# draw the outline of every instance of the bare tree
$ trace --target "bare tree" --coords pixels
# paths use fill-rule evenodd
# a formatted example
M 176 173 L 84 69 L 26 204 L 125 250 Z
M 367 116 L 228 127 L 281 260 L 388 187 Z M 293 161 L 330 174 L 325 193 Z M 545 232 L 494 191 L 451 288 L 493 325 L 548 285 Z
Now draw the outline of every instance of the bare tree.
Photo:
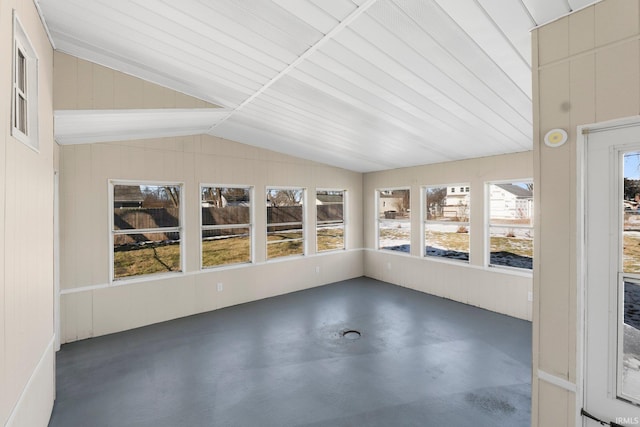
M 270 190 L 268 196 L 268 200 L 272 206 L 295 206 L 300 204 L 302 200 L 302 190 L 280 189 L 282 190 Z

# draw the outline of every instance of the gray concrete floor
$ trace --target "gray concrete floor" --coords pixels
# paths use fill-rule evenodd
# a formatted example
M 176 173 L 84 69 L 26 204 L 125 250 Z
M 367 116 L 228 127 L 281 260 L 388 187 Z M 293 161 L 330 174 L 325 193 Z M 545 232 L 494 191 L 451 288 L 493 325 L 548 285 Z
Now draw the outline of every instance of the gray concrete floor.
M 279 426 L 403 426 L 472 427 L 530 426 L 531 323 L 366 278 L 360 278 L 129 331 L 64 345 L 57 355 L 57 398 L 49 426 L 135 427 L 152 426 Z M 342 331 L 356 329 L 362 336 L 355 340 L 342 337 Z

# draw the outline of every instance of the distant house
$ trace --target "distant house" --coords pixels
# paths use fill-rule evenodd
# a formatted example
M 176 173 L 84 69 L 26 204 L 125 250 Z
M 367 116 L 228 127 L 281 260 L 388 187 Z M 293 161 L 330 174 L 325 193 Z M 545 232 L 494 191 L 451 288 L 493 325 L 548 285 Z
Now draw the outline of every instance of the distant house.
M 469 210 L 468 212 L 470 190 L 469 186 L 463 185 L 457 185 L 448 187 L 443 207 L 442 205 L 442 217 L 463 220 L 466 218 L 468 221 Z
M 396 212 L 402 212 L 408 210 L 410 206 L 405 206 L 405 194 L 406 190 L 390 190 L 386 191 L 381 191 L 379 194 L 379 202 L 378 211 L 381 213 L 393 211 Z
M 531 218 L 533 214 L 533 191 L 514 184 L 492 184 L 490 187 L 490 206 L 492 218 L 516 219 L 519 218 Z
M 114 188 L 114 208 L 141 208 L 145 198 L 139 186 L 125 185 L 115 185 Z
M 220 195 L 220 201 L 216 198 L 216 194 L 212 193 L 204 193 L 202 201 L 202 207 L 206 208 L 209 207 L 218 207 L 237 206 L 241 206 L 248 207 L 250 204 L 249 197 L 249 193 L 228 194 L 224 194 Z M 218 204 L 221 203 L 221 206 Z

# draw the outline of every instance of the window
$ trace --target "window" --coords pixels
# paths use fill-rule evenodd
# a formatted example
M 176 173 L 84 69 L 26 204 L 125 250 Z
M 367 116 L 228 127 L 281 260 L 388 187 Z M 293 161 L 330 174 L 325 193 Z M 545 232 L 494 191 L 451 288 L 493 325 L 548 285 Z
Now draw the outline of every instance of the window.
M 469 222 L 470 192 L 463 192 L 464 188 L 469 188 L 468 184 L 453 186 L 433 186 L 425 188 L 425 211 L 424 218 L 425 240 L 425 256 L 432 257 L 439 257 L 469 262 L 469 237 L 470 229 Z M 457 193 L 455 191 L 458 186 L 461 191 Z
M 509 182 L 488 184 L 489 228 L 489 266 L 509 267 L 532 270 L 533 255 L 533 184 L 531 180 Z
M 11 119 L 11 132 L 12 136 L 34 149 L 38 150 L 37 101 L 38 90 L 37 83 L 37 58 L 34 50 L 14 10 L 13 33 L 12 96 Z
M 251 208 L 251 189 L 247 187 L 207 186 L 201 186 L 201 264 L 203 268 L 251 262 L 251 237 L 252 233 Z
M 622 220 L 618 227 L 618 232 L 621 236 L 622 271 L 619 275 L 618 307 L 620 307 L 618 315 L 618 329 L 617 391 L 619 397 L 640 405 L 640 348 L 640 312 L 638 308 L 640 304 L 640 167 L 640 151 L 632 151 L 623 153 L 622 203 L 617 203 L 622 212 Z
M 268 188 L 266 193 L 267 209 L 267 259 L 297 255 L 304 255 L 304 189 L 300 188 Z
M 316 242 L 318 252 L 343 249 L 345 248 L 344 211 L 344 202 L 345 190 L 316 190 Z
M 182 184 L 152 184 L 111 182 L 111 192 L 113 209 L 111 222 L 113 267 L 112 276 L 114 280 L 159 273 L 182 271 L 181 236 L 181 206 Z
M 378 211 L 377 218 L 378 223 L 377 232 L 377 241 L 378 249 L 398 251 L 409 253 L 410 251 L 411 234 L 410 213 L 410 189 L 395 189 L 393 190 L 377 190 Z

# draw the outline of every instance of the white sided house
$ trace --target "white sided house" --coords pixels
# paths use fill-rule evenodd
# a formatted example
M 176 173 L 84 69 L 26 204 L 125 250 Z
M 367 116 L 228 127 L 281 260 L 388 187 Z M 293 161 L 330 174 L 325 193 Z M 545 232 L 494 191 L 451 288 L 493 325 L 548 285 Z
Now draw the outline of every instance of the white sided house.
M 489 186 L 490 196 L 490 210 L 492 218 L 509 219 L 518 219 L 531 218 L 533 214 L 533 192 L 527 188 L 522 187 L 514 184 L 492 184 Z
M 450 218 L 453 220 L 461 220 L 468 219 L 469 213 L 470 188 L 468 184 L 464 185 L 448 186 L 443 208 L 443 216 L 446 218 Z

